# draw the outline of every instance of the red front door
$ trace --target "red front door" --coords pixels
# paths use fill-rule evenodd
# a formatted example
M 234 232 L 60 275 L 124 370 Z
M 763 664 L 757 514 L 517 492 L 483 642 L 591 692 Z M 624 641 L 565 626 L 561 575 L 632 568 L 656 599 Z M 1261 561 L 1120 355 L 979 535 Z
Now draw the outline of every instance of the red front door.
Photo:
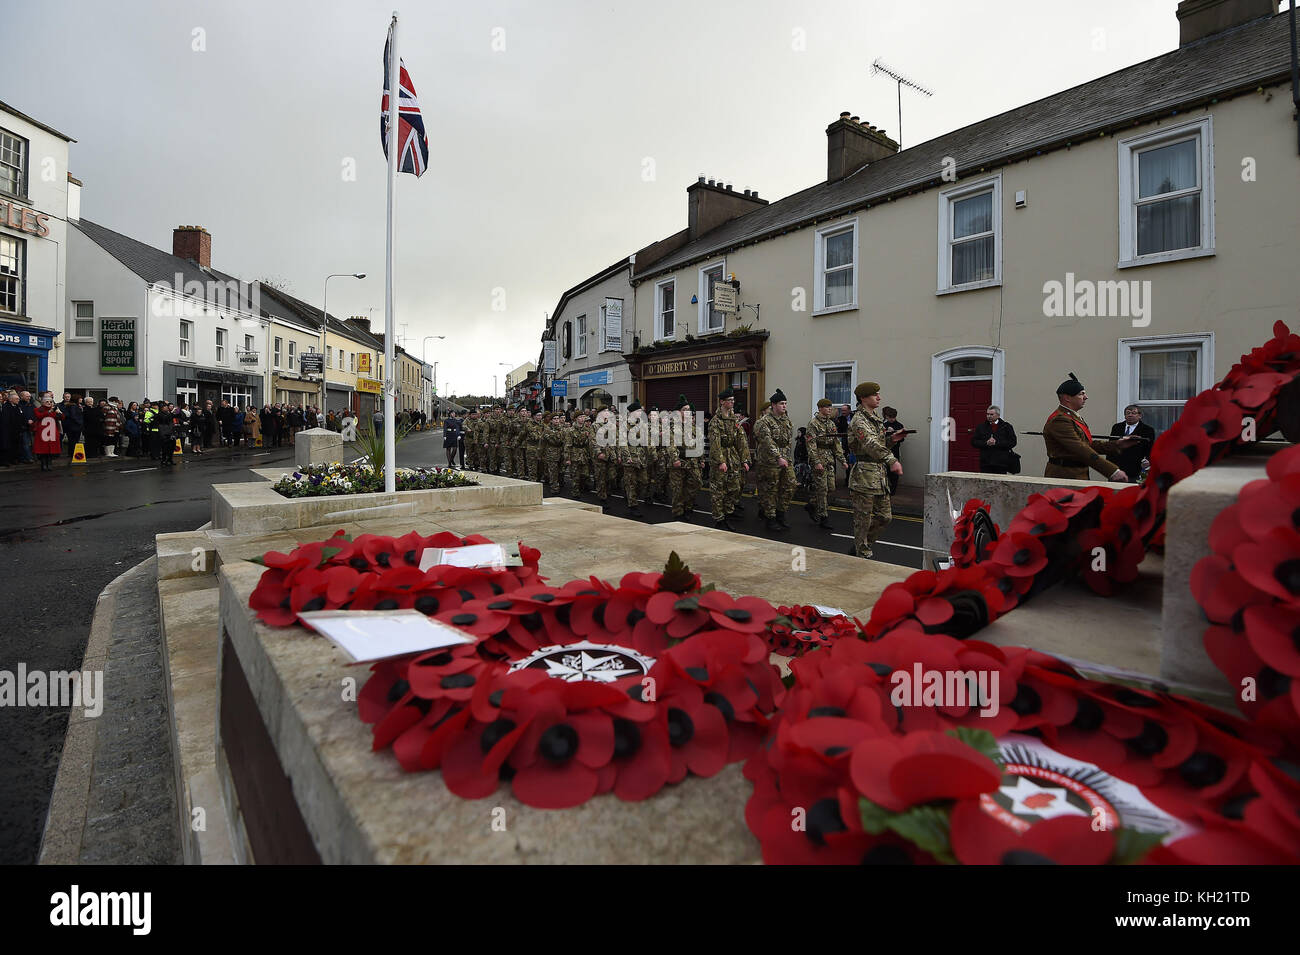
M 948 445 L 948 471 L 960 471 L 979 472 L 979 451 L 971 445 L 971 438 L 976 426 L 985 420 L 985 413 L 991 403 L 992 391 L 992 379 L 977 380 L 954 380 L 949 382 L 950 397 L 948 414 L 955 422 L 954 441 Z

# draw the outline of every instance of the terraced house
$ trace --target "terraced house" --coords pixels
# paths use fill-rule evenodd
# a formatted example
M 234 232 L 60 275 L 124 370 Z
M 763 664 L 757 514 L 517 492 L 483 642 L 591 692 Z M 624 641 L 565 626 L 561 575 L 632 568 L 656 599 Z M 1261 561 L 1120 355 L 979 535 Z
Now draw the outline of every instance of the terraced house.
M 636 254 L 631 280 L 629 367 L 634 395 L 650 406 L 683 392 L 710 408 L 724 385 L 742 390 L 738 406 L 753 415 L 768 392 L 783 388 L 795 419 L 806 422 L 820 397 L 851 404 L 856 383 L 875 379 L 905 425 L 920 431 L 903 445 L 904 482 L 922 484 L 926 471 L 979 470 L 969 436 L 991 402 L 1021 431 L 1038 430 L 1055 406 L 1054 387 L 1073 370 L 1091 395 L 1085 415 L 1104 432 L 1129 402 L 1139 402 L 1158 431 L 1172 421 L 1186 399 L 1216 382 L 1252 343 L 1266 339 L 1275 321 L 1300 322 L 1296 253 L 1300 245 L 1300 161 L 1291 85 L 1292 56 L 1287 16 L 1273 0 L 1185 0 L 1179 7 L 1180 45 L 1176 50 L 901 151 L 885 131 L 846 113 L 828 124 L 826 180 L 771 204 L 719 182 L 700 181 L 689 187 L 688 229 Z M 1041 474 L 1047 460 L 1040 438 L 1021 438 L 1024 472 Z M 617 266 L 587 280 L 592 288 L 620 278 Z

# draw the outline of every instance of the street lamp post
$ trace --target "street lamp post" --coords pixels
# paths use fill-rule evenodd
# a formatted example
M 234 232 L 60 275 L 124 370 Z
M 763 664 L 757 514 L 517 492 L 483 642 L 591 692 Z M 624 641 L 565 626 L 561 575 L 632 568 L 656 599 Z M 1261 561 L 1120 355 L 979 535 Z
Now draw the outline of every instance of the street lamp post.
M 358 279 L 365 279 L 365 273 L 334 273 L 326 276 L 324 283 L 324 289 L 321 328 L 320 351 L 323 363 L 326 361 L 326 335 L 328 319 L 327 303 L 328 299 L 328 282 L 330 278 L 349 276 Z M 328 364 L 322 364 L 320 402 L 319 409 L 322 414 L 327 410 L 327 378 Z
M 445 340 L 446 336 L 442 335 L 427 335 L 422 338 L 421 356 L 422 364 L 427 364 L 427 341 L 431 339 Z M 436 390 L 437 380 L 436 373 L 437 361 L 434 364 L 434 372 L 433 383 L 434 397 L 435 403 L 437 397 Z
M 497 364 L 500 366 L 509 368 L 512 367 L 509 362 L 498 362 Z M 503 391 L 502 397 L 504 401 L 504 389 Z M 494 388 L 494 398 L 496 397 Z M 495 383 L 496 376 L 494 376 L 494 381 Z M 508 378 L 508 374 L 506 377 Z

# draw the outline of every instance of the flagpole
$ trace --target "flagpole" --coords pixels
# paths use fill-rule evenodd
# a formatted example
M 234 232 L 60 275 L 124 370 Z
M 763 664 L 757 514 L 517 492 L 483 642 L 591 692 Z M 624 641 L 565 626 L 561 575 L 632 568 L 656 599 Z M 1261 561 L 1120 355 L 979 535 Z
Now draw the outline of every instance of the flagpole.
M 400 88 L 399 83 L 400 57 L 398 49 L 398 13 L 394 11 L 390 27 L 388 78 L 389 103 L 387 156 L 388 166 L 385 280 L 384 379 L 384 405 L 385 491 L 392 494 L 396 488 L 394 386 L 396 379 L 394 373 L 395 356 L 393 331 L 395 327 L 394 312 L 393 257 L 394 235 L 394 200 L 398 169 L 398 135 Z

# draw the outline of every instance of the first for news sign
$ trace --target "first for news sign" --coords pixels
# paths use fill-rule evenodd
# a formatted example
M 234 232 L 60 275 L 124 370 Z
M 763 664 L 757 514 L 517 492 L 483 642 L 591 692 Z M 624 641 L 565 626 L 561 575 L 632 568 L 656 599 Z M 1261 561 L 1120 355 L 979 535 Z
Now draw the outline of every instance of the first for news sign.
M 136 318 L 122 318 L 118 319 L 100 318 L 101 373 L 110 374 L 136 374 Z

